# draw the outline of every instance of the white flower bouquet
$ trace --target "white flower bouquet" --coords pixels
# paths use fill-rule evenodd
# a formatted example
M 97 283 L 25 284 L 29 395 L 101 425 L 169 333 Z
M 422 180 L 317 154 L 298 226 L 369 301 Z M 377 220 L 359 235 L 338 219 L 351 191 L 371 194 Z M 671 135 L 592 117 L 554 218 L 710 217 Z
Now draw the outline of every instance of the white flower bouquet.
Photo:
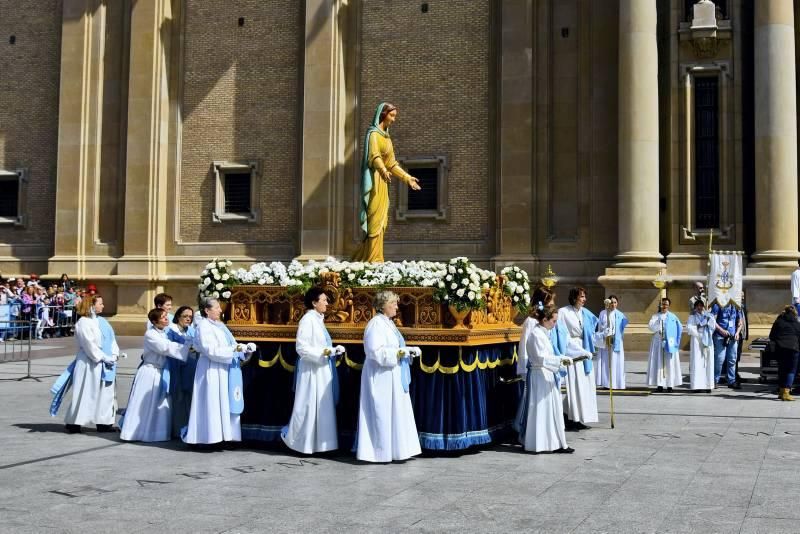
M 231 296 L 231 287 L 239 282 L 238 277 L 229 270 L 232 265 L 231 260 L 219 259 L 215 258 L 207 264 L 201 274 L 198 286 L 200 298 L 215 298 L 227 303 Z
M 437 282 L 435 295 L 440 301 L 453 306 L 460 311 L 468 308 L 473 309 L 479 309 L 484 307 L 486 303 L 482 290 L 487 290 L 497 282 L 495 272 L 483 270 L 477 267 L 466 257 L 458 257 L 450 260 L 444 272 L 444 277 Z
M 512 299 L 512 303 L 521 315 L 527 315 L 529 311 L 530 301 L 530 280 L 527 272 L 517 266 L 514 265 L 503 268 L 501 274 L 506 280 L 503 288 L 503 292 Z

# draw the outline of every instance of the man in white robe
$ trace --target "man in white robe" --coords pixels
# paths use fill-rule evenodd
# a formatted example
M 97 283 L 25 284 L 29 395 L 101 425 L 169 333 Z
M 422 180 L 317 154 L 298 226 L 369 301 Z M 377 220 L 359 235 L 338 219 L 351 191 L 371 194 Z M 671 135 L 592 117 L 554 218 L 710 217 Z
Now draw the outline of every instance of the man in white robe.
M 690 389 L 697 391 L 704 391 L 708 393 L 715 388 L 714 373 L 715 358 L 713 340 L 712 336 L 716 325 L 713 315 L 705 311 L 705 304 L 701 301 L 697 301 L 692 314 L 689 318 L 687 324 L 687 332 L 691 338 L 690 345 Z
M 567 381 L 564 411 L 571 422 L 568 426 L 580 429 L 588 428 L 584 423 L 598 422 L 595 376 L 593 366 L 579 361 L 577 365 L 572 365 L 567 368 Z M 570 304 L 558 310 L 558 322 L 566 328 L 568 337 L 566 355 L 572 357 L 579 355 L 587 356 L 591 360 L 594 349 L 592 342 L 598 319 L 590 312 L 584 308 L 587 296 L 584 288 L 573 288 L 570 292 L 569 298 Z
M 328 304 L 327 295 L 319 288 L 314 287 L 305 294 L 306 313 L 299 321 L 296 338 L 297 366 L 296 371 L 294 404 L 289 424 L 281 430 L 281 438 L 288 447 L 300 453 L 309 454 L 334 450 L 338 448 L 336 416 L 336 405 L 338 389 L 334 358 L 345 351 L 341 345 L 333 348 L 331 339 L 324 324 L 324 317 Z

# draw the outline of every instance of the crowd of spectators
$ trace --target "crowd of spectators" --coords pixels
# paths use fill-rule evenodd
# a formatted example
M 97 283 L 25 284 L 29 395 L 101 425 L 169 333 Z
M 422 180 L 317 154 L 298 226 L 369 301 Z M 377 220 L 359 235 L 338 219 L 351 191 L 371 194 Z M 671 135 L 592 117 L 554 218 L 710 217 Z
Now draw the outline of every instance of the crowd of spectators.
M 76 318 L 75 309 L 84 295 L 97 293 L 94 284 L 89 284 L 84 288 L 78 287 L 65 273 L 57 280 L 42 280 L 37 274 L 31 274 L 27 277 L 7 278 L 0 274 L 0 341 L 34 337 L 39 340 L 48 337 L 60 337 L 72 335 Z

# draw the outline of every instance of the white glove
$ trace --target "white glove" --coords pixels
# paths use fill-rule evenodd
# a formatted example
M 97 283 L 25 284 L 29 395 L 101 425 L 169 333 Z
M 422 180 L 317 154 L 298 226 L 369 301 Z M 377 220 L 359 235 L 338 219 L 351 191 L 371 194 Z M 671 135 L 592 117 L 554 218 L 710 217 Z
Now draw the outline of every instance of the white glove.
M 414 346 L 405 347 L 407 352 L 412 358 L 421 356 L 421 349 L 418 347 Z
M 237 352 L 237 353 L 241 352 L 245 352 L 244 351 L 246 347 L 244 345 L 237 343 L 232 346 L 232 347 L 233 352 Z
M 333 348 L 334 354 L 338 356 L 339 355 L 344 354 L 346 351 L 345 347 L 341 345 L 338 345 Z
M 115 363 L 117 360 L 117 356 L 115 355 L 112 355 L 108 356 L 104 356 L 102 360 L 105 363 Z
M 246 348 L 246 352 L 248 353 L 252 353 L 256 351 L 257 349 L 257 345 L 256 347 L 255 343 L 249 342 L 251 343 L 247 343 Z
M 604 335 L 606 337 L 611 337 L 614 333 L 612 328 L 611 327 L 607 327 L 605 330 Z

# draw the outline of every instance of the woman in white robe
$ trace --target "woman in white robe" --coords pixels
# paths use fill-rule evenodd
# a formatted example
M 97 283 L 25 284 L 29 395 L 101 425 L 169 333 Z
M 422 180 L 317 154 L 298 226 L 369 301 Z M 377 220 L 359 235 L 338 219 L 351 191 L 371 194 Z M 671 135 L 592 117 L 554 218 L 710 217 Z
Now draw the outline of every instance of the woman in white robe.
M 147 316 L 153 328 L 148 328 L 144 336 L 144 345 L 141 364 L 136 372 L 121 428 L 120 439 L 127 441 L 158 442 L 171 440 L 172 421 L 170 396 L 168 390 L 170 376 L 163 375 L 163 370 L 167 363 L 167 358 L 185 361 L 188 355 L 189 344 L 169 341 L 167 333 L 170 323 L 167 310 L 155 307 Z
M 338 391 L 338 378 L 335 374 L 335 357 L 345 351 L 341 345 L 333 348 L 331 339 L 324 324 L 324 317 L 328 304 L 328 296 L 319 288 L 315 287 L 306 292 L 305 297 L 306 314 L 299 321 L 296 338 L 296 351 L 298 357 L 295 380 L 295 395 L 290 423 L 281 430 L 281 438 L 288 447 L 300 453 L 309 454 L 334 450 L 338 448 L 336 416 L 336 406 Z
M 179 306 L 167 330 L 167 336 L 169 340 L 188 345 L 188 355 L 185 361 L 179 363 L 175 360 L 169 362 L 177 365 L 170 366 L 174 369 L 171 377 L 170 400 L 170 410 L 172 414 L 172 437 L 180 437 L 182 429 L 187 426 L 189 418 L 194 378 L 197 366 L 198 354 L 193 346 L 196 328 L 193 324 L 194 312 L 190 306 Z
M 115 381 L 106 381 L 103 377 L 104 367 L 110 369 L 119 356 L 119 348 L 116 342 L 113 330 L 107 321 L 98 315 L 104 310 L 103 298 L 99 295 L 85 297 L 81 303 L 79 312 L 81 316 L 75 326 L 75 338 L 78 345 L 78 352 L 72 377 L 72 396 L 70 405 L 65 415 L 66 432 L 71 433 L 79 433 L 82 426 L 94 424 L 99 432 L 117 431 L 113 426 L 116 414 Z
M 716 324 L 714 316 L 705 310 L 705 302 L 698 298 L 694 303 L 694 309 L 687 322 L 687 332 L 690 337 L 690 389 L 710 393 L 715 387 L 714 373 L 715 355 L 712 335 L 715 330 Z
M 553 306 L 549 306 L 537 311 L 538 323 L 525 343 L 529 361 L 526 392 L 527 408 L 525 423 L 520 432 L 520 440 L 525 450 L 533 452 L 547 452 L 570 453 L 575 451 L 567 445 L 563 416 L 563 408 L 560 390 L 555 375 L 565 371 L 564 367 L 571 364 L 570 358 L 555 356 L 549 332 L 557 323 L 558 313 Z
M 362 372 L 358 422 L 356 456 L 359 460 L 371 462 L 390 462 L 394 460 L 404 460 L 421 453 L 421 449 L 410 396 L 404 385 L 403 373 L 408 371 L 409 359 L 420 354 L 419 347 L 406 347 L 404 340 L 392 319 L 397 314 L 398 296 L 390 291 L 381 291 L 375 297 L 374 304 L 376 313 L 366 326 L 364 337 L 365 360 Z
M 625 373 L 624 346 L 623 342 L 624 330 L 628 320 L 618 307 L 618 298 L 614 295 L 610 295 L 607 300 L 609 307 L 600 312 L 597 330 L 598 335 L 597 348 L 597 357 L 595 373 L 597 387 L 610 388 L 609 372 L 610 370 L 613 383 L 612 388 L 622 390 L 626 388 Z M 609 351 L 605 343 L 608 338 L 612 339 L 611 360 L 611 369 L 609 365 Z M 608 319 L 609 313 L 612 319 L 610 323 Z
M 649 354 L 647 374 L 648 385 L 657 387 L 657 391 L 661 392 L 665 387 L 669 393 L 673 387 L 680 386 L 683 382 L 679 354 L 682 329 L 680 321 L 669 309 L 671 304 L 670 298 L 663 298 L 661 302 L 660 311 L 652 316 L 648 324 L 649 329 L 653 334 Z
M 597 406 L 594 363 L 590 361 L 569 367 L 566 382 L 565 411 L 569 420 L 568 428 L 580 430 L 590 428 L 583 423 L 593 423 L 599 421 Z M 572 358 L 580 356 L 584 356 L 591 360 L 595 349 L 593 343 L 597 321 L 597 317 L 585 308 L 586 292 L 583 287 L 577 287 L 570 290 L 569 299 L 570 305 L 560 308 L 558 322 L 566 330 L 568 339 L 564 355 Z
M 241 358 L 247 347 L 236 342 L 225 325 L 221 321 L 222 310 L 217 299 L 206 299 L 202 307 L 206 317 L 198 322 L 194 346 L 200 354 L 195 375 L 189 421 L 186 430 L 182 435 L 183 441 L 189 444 L 212 444 L 224 441 L 241 441 L 240 415 L 231 413 L 229 390 L 229 368 L 234 358 Z

